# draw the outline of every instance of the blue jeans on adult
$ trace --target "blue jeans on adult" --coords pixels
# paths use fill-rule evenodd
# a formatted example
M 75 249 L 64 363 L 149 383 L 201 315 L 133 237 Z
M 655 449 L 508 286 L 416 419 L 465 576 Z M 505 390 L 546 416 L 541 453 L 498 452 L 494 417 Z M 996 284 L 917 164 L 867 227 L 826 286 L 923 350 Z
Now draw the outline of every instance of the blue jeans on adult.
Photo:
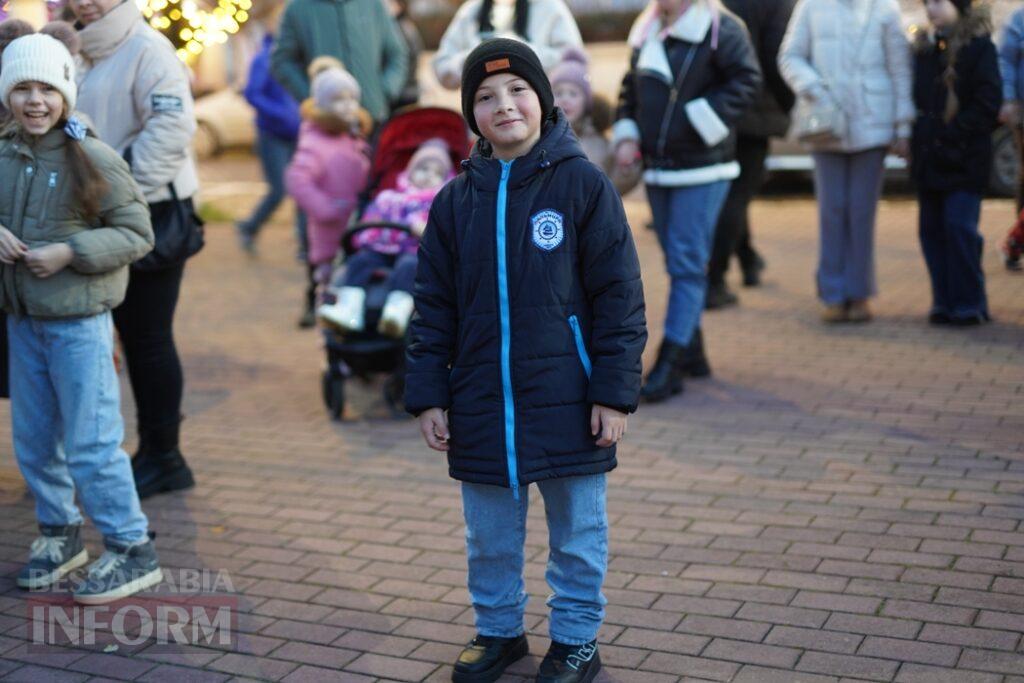
M 919 197 L 919 237 L 931 280 L 933 299 L 931 313 L 945 314 L 955 318 L 988 317 L 988 311 L 984 275 L 982 267 L 983 239 L 978 229 L 982 196 L 972 192 L 920 192 Z
M 545 480 L 537 484 L 544 500 L 549 536 L 550 551 L 545 579 L 554 593 L 546 600 L 550 610 L 550 638 L 558 642 L 573 645 L 589 643 L 596 638 L 604 617 L 605 598 L 601 591 L 607 567 L 606 475 L 599 474 Z M 527 600 L 523 575 L 528 493 L 525 487 L 516 501 L 510 488 L 487 485 L 462 483 L 468 563 L 468 585 L 475 613 L 477 630 L 481 635 L 505 638 L 516 637 L 524 632 L 523 618 Z
M 36 501 L 36 514 L 39 524 L 59 527 L 83 522 L 74 498 L 77 491 L 87 514 L 105 539 L 130 544 L 146 541 L 148 524 L 139 502 L 128 456 L 121 448 L 124 430 L 120 407 L 119 385 L 113 362 L 113 333 L 110 314 L 55 320 L 8 316 L 12 432 L 16 461 Z
M 819 298 L 827 305 L 838 305 L 854 301 L 865 301 L 876 293 L 874 261 L 874 233 L 877 205 L 881 194 L 886 148 L 875 148 L 853 153 L 814 153 L 814 175 L 819 214 L 820 245 L 817 284 Z
M 666 267 L 671 281 L 668 306 L 664 328 L 664 338 L 678 345 L 687 346 L 699 325 L 707 288 L 707 268 L 719 215 L 730 186 L 730 181 L 722 180 L 705 184 L 677 187 L 648 186 L 646 190 L 655 229 L 665 256 Z
M 262 130 L 258 130 L 256 145 L 264 177 L 268 185 L 268 190 L 249 218 L 239 224 L 240 230 L 255 237 L 286 196 L 286 189 L 284 181 L 284 173 L 296 149 L 296 141 L 287 139 Z M 295 226 L 295 236 L 303 254 L 308 250 L 306 231 L 306 215 L 296 207 Z

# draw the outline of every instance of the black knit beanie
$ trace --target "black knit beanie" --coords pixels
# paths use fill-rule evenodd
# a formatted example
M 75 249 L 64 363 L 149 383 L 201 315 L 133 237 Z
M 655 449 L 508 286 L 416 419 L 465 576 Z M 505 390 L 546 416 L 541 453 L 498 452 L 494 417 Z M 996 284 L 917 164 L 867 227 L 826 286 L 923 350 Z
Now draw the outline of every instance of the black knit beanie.
M 482 82 L 489 76 L 500 73 L 512 73 L 526 80 L 538 95 L 543 120 L 547 120 L 555 106 L 551 84 L 536 54 L 530 46 L 519 40 L 500 38 L 495 38 L 483 42 L 470 53 L 464 63 L 461 84 L 462 110 L 468 125 L 475 134 L 480 135 L 473 112 L 475 95 Z

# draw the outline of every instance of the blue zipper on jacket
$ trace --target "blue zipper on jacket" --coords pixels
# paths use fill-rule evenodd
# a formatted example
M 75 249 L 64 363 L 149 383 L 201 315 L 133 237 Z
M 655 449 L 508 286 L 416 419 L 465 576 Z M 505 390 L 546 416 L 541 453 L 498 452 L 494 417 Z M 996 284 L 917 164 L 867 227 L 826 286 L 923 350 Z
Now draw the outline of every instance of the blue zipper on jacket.
M 497 197 L 496 236 L 497 250 L 497 271 L 499 302 L 501 342 L 501 370 L 504 405 L 506 456 L 510 486 L 515 499 L 519 500 L 519 488 L 517 458 L 515 442 L 515 412 L 511 373 L 510 346 L 510 305 L 508 291 L 506 236 L 507 189 L 512 161 L 501 161 L 501 174 Z
M 568 319 L 574 338 L 579 358 L 588 379 L 592 376 L 592 365 L 584 341 L 580 324 L 576 315 L 571 315 Z

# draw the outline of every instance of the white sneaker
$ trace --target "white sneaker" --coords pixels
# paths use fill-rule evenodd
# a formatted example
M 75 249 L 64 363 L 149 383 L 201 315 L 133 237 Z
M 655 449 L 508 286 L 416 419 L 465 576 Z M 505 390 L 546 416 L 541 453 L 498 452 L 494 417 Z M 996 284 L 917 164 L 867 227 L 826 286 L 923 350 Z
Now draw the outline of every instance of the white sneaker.
M 414 299 L 408 292 L 397 290 L 389 293 L 382 311 L 378 327 L 378 332 L 386 336 L 394 338 L 401 338 L 405 335 L 414 307 Z
M 364 330 L 364 312 L 366 292 L 363 288 L 346 286 L 338 289 L 335 304 L 323 304 L 317 308 L 317 317 L 328 325 L 343 331 L 356 332 Z

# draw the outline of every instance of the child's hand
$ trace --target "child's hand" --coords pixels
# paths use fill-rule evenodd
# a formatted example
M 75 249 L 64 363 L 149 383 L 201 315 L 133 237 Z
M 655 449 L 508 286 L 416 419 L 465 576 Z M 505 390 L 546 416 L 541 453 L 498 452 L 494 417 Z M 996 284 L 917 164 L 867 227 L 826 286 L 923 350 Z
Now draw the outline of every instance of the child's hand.
M 616 162 L 619 167 L 629 167 L 636 163 L 640 155 L 639 144 L 634 140 L 626 140 L 619 143 L 615 152 Z
M 53 243 L 45 246 L 29 250 L 24 255 L 25 264 L 33 275 L 39 278 L 47 278 L 57 273 L 70 264 L 74 257 L 74 251 L 67 243 Z
M 448 441 L 450 437 L 447 416 L 442 408 L 432 408 L 422 412 L 418 417 L 421 432 L 428 446 L 432 449 L 446 453 L 449 449 Z
M 14 263 L 25 255 L 28 251 L 28 247 L 10 231 L 4 227 L 0 226 L 0 261 L 9 265 Z
M 619 441 L 625 434 L 627 430 L 627 414 L 608 407 L 595 404 L 592 409 L 591 424 L 592 435 L 596 437 L 600 435 L 596 443 L 601 448 L 610 447 Z

